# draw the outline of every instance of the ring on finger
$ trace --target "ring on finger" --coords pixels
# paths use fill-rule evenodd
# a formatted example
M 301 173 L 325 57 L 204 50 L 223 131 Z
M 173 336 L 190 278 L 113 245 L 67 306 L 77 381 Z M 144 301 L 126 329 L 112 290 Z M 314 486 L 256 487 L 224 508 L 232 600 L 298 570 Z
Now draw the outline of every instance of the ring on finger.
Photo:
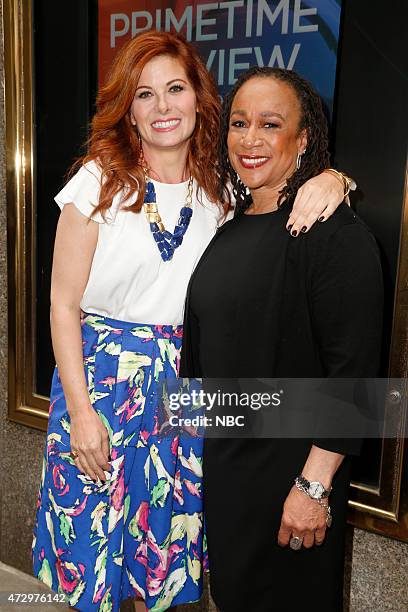
M 291 549 L 297 551 L 301 549 L 303 542 L 303 538 L 296 536 L 292 536 L 290 540 L 289 545 Z

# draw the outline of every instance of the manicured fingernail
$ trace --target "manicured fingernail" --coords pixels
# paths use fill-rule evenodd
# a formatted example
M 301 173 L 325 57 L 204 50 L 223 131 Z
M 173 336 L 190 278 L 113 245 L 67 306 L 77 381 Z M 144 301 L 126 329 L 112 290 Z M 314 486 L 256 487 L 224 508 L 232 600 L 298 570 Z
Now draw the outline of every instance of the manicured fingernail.
M 293 226 L 293 224 L 289 224 L 291 225 L 287 226 L 287 230 L 290 232 Z
M 325 218 L 324 217 L 323 215 L 319 217 L 318 220 L 319 222 L 323 222 Z
M 291 233 L 292 236 L 295 237 L 297 236 L 297 230 L 293 230 Z
M 304 233 L 307 231 L 307 226 L 303 226 L 301 229 L 301 232 Z

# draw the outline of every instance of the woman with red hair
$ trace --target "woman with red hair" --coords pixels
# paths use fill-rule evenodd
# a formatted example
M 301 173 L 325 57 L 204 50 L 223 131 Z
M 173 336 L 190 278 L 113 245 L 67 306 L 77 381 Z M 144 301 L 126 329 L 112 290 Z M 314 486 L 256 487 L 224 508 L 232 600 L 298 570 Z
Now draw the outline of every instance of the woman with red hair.
M 87 155 L 77 164 L 75 173 L 55 199 L 62 210 L 56 234 L 51 291 L 51 329 L 57 366 L 53 378 L 48 432 L 33 544 L 34 573 L 52 589 L 65 594 L 70 605 L 82 611 L 119 611 L 121 599 L 136 598 L 135 609 L 158 611 L 200 599 L 205 558 L 202 499 L 202 439 L 179 436 L 177 431 L 166 436 L 168 416 L 159 400 L 178 373 L 182 335 L 183 306 L 188 282 L 195 265 L 227 212 L 218 205 L 217 137 L 220 109 L 216 87 L 193 46 L 178 36 L 151 31 L 133 39 L 118 53 L 107 81 L 99 92 Z M 327 218 L 344 197 L 339 178 L 325 173 L 304 189 L 289 223 L 293 233 L 306 230 L 321 214 Z

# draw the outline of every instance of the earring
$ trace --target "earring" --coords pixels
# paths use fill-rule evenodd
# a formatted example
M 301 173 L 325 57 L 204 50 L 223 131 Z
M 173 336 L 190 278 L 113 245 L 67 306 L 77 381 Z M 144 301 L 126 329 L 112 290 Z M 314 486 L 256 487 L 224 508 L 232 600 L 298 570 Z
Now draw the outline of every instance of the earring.
M 146 176 L 148 171 L 148 167 L 145 160 L 144 155 L 141 136 L 138 130 L 137 131 L 137 127 L 135 124 L 135 129 L 138 140 L 139 148 L 140 152 L 139 153 L 139 162 L 144 171 Z
M 296 163 L 296 170 L 299 170 L 301 165 L 302 157 L 305 154 L 306 150 L 306 148 L 302 153 L 298 153 Z
M 142 141 L 141 136 L 139 131 L 138 130 L 136 122 L 135 124 L 132 124 L 132 126 L 136 135 L 138 139 L 139 148 L 142 150 Z

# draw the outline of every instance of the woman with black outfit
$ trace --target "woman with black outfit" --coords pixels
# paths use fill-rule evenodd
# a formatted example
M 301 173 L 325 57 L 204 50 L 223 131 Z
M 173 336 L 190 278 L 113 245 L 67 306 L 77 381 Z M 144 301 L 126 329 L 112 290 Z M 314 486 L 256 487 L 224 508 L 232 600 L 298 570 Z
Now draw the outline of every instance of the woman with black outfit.
M 186 306 L 181 374 L 192 377 L 348 378 L 376 376 L 382 324 L 382 277 L 375 239 L 346 203 L 325 223 L 294 241 L 284 230 L 297 189 L 310 177 L 328 167 L 327 128 L 320 101 L 308 83 L 291 71 L 256 67 L 241 76 L 224 105 L 221 156 L 224 184 L 231 180 L 237 196 L 237 215 L 219 229 L 197 266 L 190 283 Z M 330 438 L 206 439 L 204 461 L 205 505 L 212 595 L 221 612 L 275 612 L 321 609 L 327 612 L 342 611 L 342 586 L 345 530 L 351 455 L 359 453 L 359 440 Z

